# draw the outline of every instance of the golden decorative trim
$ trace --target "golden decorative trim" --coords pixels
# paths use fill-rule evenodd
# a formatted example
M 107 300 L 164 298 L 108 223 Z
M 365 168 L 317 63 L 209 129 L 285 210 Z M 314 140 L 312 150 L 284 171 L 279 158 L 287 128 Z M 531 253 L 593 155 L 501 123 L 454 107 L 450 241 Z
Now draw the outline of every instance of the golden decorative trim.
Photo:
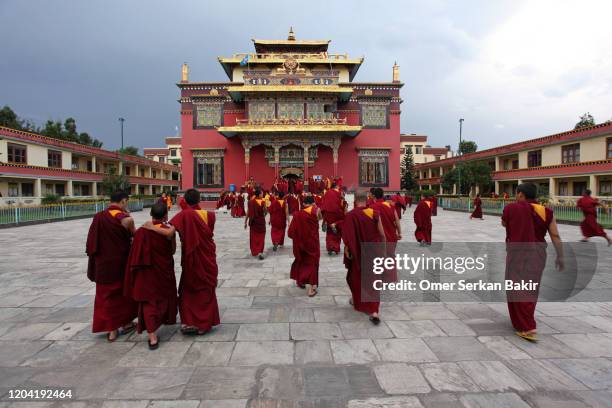
M 228 92 L 306 92 L 329 93 L 350 93 L 354 90 L 351 88 L 335 86 L 317 85 L 292 85 L 280 86 L 272 85 L 274 86 L 262 85 L 248 85 L 244 86 L 232 86 L 227 88 Z
M 225 132 L 230 133 L 259 133 L 282 132 L 360 132 L 363 126 L 341 125 L 263 125 L 241 125 L 239 126 L 224 126 L 216 128 L 218 132 L 223 133 Z

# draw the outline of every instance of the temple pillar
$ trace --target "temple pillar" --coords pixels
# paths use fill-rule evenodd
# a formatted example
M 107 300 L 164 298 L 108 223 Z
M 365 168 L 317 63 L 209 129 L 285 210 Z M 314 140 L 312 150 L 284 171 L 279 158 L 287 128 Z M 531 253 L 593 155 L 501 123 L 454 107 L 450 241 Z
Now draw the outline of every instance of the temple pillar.
M 71 180 L 67 180 L 66 187 L 66 192 L 65 190 L 66 196 L 71 197 L 73 196 L 73 181 Z
M 92 189 L 91 194 L 94 198 L 95 197 L 98 195 L 97 188 L 97 182 L 93 181 L 91 185 Z
M 334 178 L 337 178 L 338 176 L 338 147 L 334 146 L 333 149 L 333 174 Z
M 43 194 L 42 193 L 42 185 L 41 180 L 42 179 L 39 178 L 35 179 L 34 188 L 34 197 L 40 198 Z
M 279 174 L 280 154 L 280 146 L 274 146 L 274 161 L 275 175 L 275 179 L 277 179 L 279 178 Z
M 592 193 L 593 196 L 598 196 L 597 179 L 598 178 L 594 175 L 592 173 L 589 177 L 589 184 L 588 189 L 590 189 Z
M 308 173 L 308 169 L 309 149 L 309 145 L 305 144 L 303 145 L 304 157 L 304 177 L 303 175 L 304 181 L 304 185 L 308 185 L 308 177 L 309 177 Z
M 549 190 L 548 195 L 549 193 L 549 198 L 554 201 L 556 200 L 556 196 L 555 179 L 552 177 L 550 177 L 549 180 Z
M 245 168 L 245 181 L 248 181 L 250 176 L 249 174 L 250 160 L 250 148 L 246 147 L 245 148 L 244 158 Z

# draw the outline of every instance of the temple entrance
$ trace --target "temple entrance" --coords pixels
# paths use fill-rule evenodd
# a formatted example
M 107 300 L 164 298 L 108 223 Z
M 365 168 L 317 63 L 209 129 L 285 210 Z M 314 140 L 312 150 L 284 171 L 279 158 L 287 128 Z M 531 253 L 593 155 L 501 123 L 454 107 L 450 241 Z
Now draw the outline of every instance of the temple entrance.
M 280 173 L 281 177 L 287 179 L 287 180 L 294 179 L 294 180 L 303 178 L 303 169 L 298 168 L 294 167 L 287 167 L 289 168 L 284 168 L 280 170 Z

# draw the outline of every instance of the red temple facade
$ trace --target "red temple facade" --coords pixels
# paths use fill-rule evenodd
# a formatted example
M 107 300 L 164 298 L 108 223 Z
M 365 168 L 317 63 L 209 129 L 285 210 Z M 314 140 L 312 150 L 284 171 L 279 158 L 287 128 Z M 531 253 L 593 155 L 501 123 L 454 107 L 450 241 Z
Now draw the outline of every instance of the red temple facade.
M 328 53 L 329 40 L 296 40 L 291 29 L 287 40 L 253 40 L 255 52 L 217 58 L 230 81 L 225 83 L 189 82 L 187 65 L 183 64 L 182 81 L 176 85 L 180 88 L 182 139 L 182 189 L 193 188 L 212 193 L 229 189 L 232 184 L 237 188 L 250 178 L 269 189 L 278 177 L 291 177 L 305 180 L 306 184 L 311 177 L 342 177 L 343 185 L 350 190 L 364 190 L 376 186 L 397 190 L 400 185 L 400 93 L 399 66 L 393 65 L 393 81 L 360 83 L 353 80 L 364 59 Z

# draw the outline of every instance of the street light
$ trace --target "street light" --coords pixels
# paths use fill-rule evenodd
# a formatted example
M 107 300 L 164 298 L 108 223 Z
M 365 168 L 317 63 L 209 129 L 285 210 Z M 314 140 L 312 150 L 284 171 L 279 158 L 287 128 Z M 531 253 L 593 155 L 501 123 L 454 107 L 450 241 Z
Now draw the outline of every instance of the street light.
M 462 135 L 462 124 L 464 120 L 465 119 L 461 118 L 459 120 L 459 142 L 458 155 L 460 156 L 462 155 L 461 151 Z M 458 166 L 458 178 L 459 190 L 459 194 L 460 196 L 462 192 L 461 183 L 461 171 L 460 166 Z M 462 164 L 459 161 L 459 165 Z
M 125 118 L 121 117 L 118 119 L 121 124 L 121 149 L 123 152 L 124 146 L 124 126 Z

